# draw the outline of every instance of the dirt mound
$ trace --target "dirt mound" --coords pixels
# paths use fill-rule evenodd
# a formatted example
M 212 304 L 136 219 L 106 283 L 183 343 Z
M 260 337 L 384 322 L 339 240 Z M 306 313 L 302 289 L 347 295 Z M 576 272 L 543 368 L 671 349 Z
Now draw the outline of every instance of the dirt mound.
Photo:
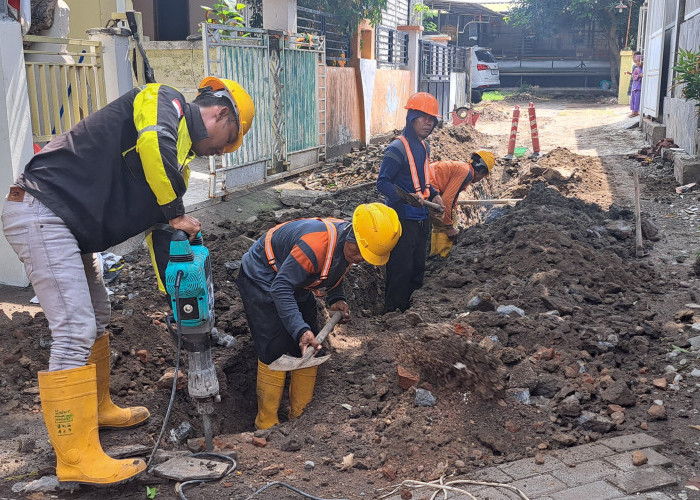
M 607 208 L 612 202 L 611 191 L 608 181 L 608 176 L 599 157 L 594 157 L 578 155 L 565 148 L 557 148 L 537 159 L 526 159 L 513 162 L 505 167 L 505 171 L 511 178 L 505 181 L 506 187 L 502 196 L 510 198 L 519 198 L 525 196 L 536 182 L 544 182 L 565 196 L 576 197 L 588 202 L 595 203 Z
M 488 341 L 479 346 L 470 331 L 465 331 L 464 325 L 445 324 L 422 324 L 418 327 L 404 332 L 400 335 L 401 343 L 398 349 L 401 357 L 407 357 L 420 372 L 423 379 L 434 385 L 447 387 L 458 390 L 474 392 L 477 396 L 487 399 L 505 397 L 505 370 L 499 358 L 489 354 L 491 345 Z
M 335 191 L 343 188 L 376 181 L 385 149 L 389 142 L 379 145 L 373 144 L 354 151 L 337 161 L 321 169 L 300 178 L 297 182 L 307 189 Z M 472 152 L 481 149 L 488 149 L 490 145 L 490 138 L 467 125 L 462 125 L 455 127 L 445 127 L 436 129 L 428 139 L 431 149 L 431 160 L 455 160 L 468 161 Z
M 430 136 L 429 140 L 431 147 L 431 161 L 447 160 L 462 161 L 469 161 L 471 154 L 475 151 L 482 149 L 488 149 L 490 141 L 489 137 L 483 134 L 474 128 L 465 124 L 453 127 L 446 127 L 439 129 Z
M 483 102 L 475 108 L 479 113 L 479 121 L 486 121 L 484 122 L 495 121 L 500 122 L 508 119 L 513 116 L 496 103 L 487 102 Z

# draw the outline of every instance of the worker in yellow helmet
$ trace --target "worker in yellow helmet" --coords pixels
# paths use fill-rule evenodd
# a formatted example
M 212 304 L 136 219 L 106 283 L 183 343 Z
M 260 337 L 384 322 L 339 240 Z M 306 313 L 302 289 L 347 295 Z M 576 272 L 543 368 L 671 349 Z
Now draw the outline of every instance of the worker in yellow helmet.
M 445 258 L 450 252 L 454 239 L 459 231 L 456 226 L 455 211 L 460 193 L 470 185 L 477 182 L 490 175 L 495 163 L 494 154 L 488 151 L 481 150 L 472 154 L 470 162 L 450 161 L 439 161 L 431 163 L 432 175 L 431 183 L 440 192 L 446 208 L 443 214 L 437 215 L 432 215 L 431 255 L 440 255 Z
M 316 296 L 323 297 L 330 311 L 342 311 L 344 322 L 350 320 L 350 310 L 345 298 L 342 280 L 352 265 L 364 262 L 377 266 L 384 265 L 401 235 L 402 228 L 396 213 L 391 207 L 378 203 L 359 205 L 353 212 L 352 222 L 330 218 L 312 218 L 295 220 L 275 226 L 254 243 L 242 259 L 239 274 L 236 280 L 258 358 L 257 388 L 258 410 L 255 425 L 257 429 L 266 429 L 278 423 L 278 412 L 287 372 L 270 370 L 269 364 L 285 354 L 300 357 L 306 349 L 321 350 L 321 346 L 314 337 L 319 331 Z M 317 365 L 291 371 L 289 395 L 289 419 L 299 417 L 312 398 L 316 379 Z
M 114 403 L 110 394 L 110 339 L 106 329 L 110 319 L 110 303 L 97 254 L 161 222 L 196 236 L 200 229 L 200 221 L 186 214 L 183 197 L 187 188 L 190 162 L 195 155 L 213 155 L 236 150 L 250 128 L 255 111 L 251 98 L 237 82 L 209 77 L 202 82 L 200 95 L 190 104 L 176 88 L 154 83 L 131 90 L 53 139 L 31 159 L 10 190 L 3 207 L 2 220 L 5 237 L 19 257 L 48 320 L 52 341 L 48 370 L 39 372 L 39 390 L 46 428 L 56 456 L 57 480 L 99 485 L 115 485 L 131 479 L 147 467 L 141 459 L 113 459 L 102 451 L 98 428 L 129 428 L 148 420 L 150 412 L 142 406 L 121 407 Z

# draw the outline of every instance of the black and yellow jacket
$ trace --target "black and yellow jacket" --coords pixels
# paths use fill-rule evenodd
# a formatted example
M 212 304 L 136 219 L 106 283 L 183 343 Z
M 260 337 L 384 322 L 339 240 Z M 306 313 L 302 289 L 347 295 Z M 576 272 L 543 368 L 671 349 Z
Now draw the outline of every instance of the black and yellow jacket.
M 99 252 L 142 232 L 156 223 L 164 223 L 185 213 L 183 198 L 189 176 L 188 164 L 194 156 L 192 144 L 208 136 L 197 104 L 188 104 L 177 89 L 159 84 L 150 84 L 130 91 L 80 122 L 69 131 L 53 139 L 29 162 L 16 183 L 47 206 L 63 220 L 77 239 L 81 251 L 85 253 Z

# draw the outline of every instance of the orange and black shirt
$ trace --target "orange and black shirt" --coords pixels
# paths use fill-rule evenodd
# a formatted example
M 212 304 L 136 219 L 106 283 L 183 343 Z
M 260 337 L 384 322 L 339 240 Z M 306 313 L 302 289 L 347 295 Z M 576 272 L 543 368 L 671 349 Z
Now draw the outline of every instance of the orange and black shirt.
M 296 220 L 281 224 L 271 229 L 255 243 L 242 258 L 242 268 L 244 273 L 263 290 L 271 295 L 275 303 L 276 310 L 288 332 L 297 341 L 302 333 L 311 328 L 304 320 L 297 304 L 297 300 L 301 300 L 312 292 L 319 296 L 325 296 L 327 305 L 345 299 L 342 281 L 350 266 L 344 255 L 344 245 L 352 231 L 352 223 L 337 219 L 326 219 L 311 218 Z

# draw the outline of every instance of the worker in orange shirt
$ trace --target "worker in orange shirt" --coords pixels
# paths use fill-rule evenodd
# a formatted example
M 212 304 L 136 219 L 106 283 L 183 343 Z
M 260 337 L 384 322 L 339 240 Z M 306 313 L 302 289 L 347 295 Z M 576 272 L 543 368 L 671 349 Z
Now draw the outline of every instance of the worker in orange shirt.
M 440 220 L 432 216 L 431 255 L 437 254 L 446 257 L 450 252 L 454 239 L 459 231 L 456 226 L 456 220 L 453 219 L 459 195 L 463 191 L 470 185 L 481 180 L 489 175 L 495 163 L 494 154 L 488 151 L 481 150 L 472 154 L 471 162 L 449 161 L 439 161 L 431 163 L 432 177 L 432 184 L 439 192 L 444 202 L 446 208 Z

